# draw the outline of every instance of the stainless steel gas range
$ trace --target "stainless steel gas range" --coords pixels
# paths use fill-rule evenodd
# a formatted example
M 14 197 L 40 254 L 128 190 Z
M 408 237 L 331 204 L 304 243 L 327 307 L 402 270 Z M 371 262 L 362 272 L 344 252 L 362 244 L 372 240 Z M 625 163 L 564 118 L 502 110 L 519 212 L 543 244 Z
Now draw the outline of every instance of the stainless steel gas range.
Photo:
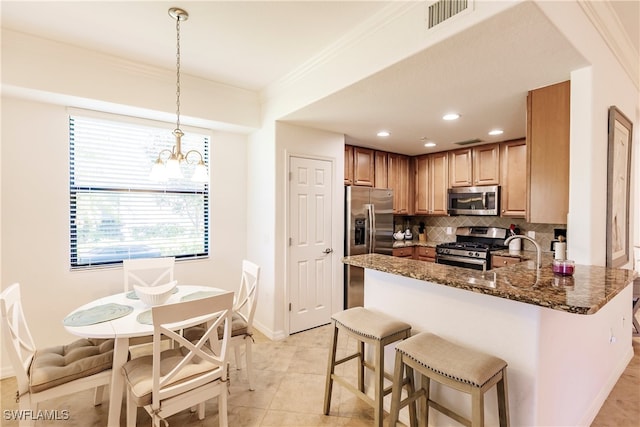
M 509 230 L 497 227 L 458 227 L 456 230 L 456 242 L 441 243 L 436 246 L 436 263 L 462 267 L 485 271 L 491 269 L 491 251 L 506 249 L 504 242 L 508 235 Z

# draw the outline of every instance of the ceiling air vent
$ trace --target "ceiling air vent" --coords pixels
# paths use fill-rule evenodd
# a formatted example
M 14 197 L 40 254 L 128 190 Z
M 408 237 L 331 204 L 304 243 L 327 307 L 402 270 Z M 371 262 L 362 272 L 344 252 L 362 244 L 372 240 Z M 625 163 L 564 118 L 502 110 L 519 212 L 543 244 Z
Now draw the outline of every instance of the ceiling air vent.
M 462 146 L 479 143 L 484 142 L 480 139 L 476 138 L 474 139 L 467 140 L 465 141 L 455 142 L 454 144 Z
M 428 6 L 428 28 L 430 29 L 444 21 L 465 10 L 469 7 L 470 0 L 440 0 Z

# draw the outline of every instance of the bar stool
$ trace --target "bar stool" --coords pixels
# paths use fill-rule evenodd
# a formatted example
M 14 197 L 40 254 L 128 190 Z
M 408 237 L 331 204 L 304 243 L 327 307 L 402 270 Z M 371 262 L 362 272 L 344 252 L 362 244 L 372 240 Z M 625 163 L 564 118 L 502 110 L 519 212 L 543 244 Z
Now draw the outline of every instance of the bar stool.
M 410 337 L 411 325 L 384 314 L 361 307 L 355 307 L 332 315 L 334 327 L 327 372 L 324 405 L 324 414 L 329 416 L 333 383 L 336 381 L 374 408 L 374 425 L 382 427 L 383 411 L 383 397 L 392 392 L 392 387 L 384 388 L 384 378 L 393 380 L 392 376 L 384 372 L 384 347 L 389 344 Z M 335 373 L 335 367 L 354 358 L 358 358 L 358 388 L 351 384 L 346 378 L 339 376 Z M 357 340 L 358 344 L 356 352 L 337 361 L 336 354 L 339 331 Z M 375 390 L 373 400 L 365 393 L 364 382 L 364 367 L 374 371 L 375 381 Z M 373 346 L 374 350 L 374 360 L 372 364 L 365 361 L 365 344 Z M 408 383 L 403 379 L 401 379 L 402 385 Z M 409 386 L 413 392 L 412 381 Z
M 433 408 L 462 424 L 473 427 L 484 427 L 484 395 L 493 385 L 497 386 L 499 418 L 499 426 L 504 427 L 509 426 L 506 362 L 500 358 L 454 344 L 434 334 L 422 332 L 397 344 L 396 351 L 394 387 L 392 397 L 389 426 L 395 426 L 400 409 L 408 405 L 415 411 L 416 400 L 420 400 L 420 414 L 428 426 L 429 407 Z M 471 395 L 472 413 L 470 420 L 431 399 L 429 394 L 430 380 L 434 381 Z M 401 401 L 400 381 L 406 366 L 407 375 L 412 375 L 414 370 L 422 376 L 421 387 Z

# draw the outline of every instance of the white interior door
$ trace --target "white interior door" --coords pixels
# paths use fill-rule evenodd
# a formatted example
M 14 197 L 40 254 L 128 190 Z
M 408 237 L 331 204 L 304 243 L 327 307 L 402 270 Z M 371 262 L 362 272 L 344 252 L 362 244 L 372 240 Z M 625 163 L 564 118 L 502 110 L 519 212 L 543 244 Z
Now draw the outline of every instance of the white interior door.
M 289 268 L 288 275 L 290 306 L 290 333 L 294 333 L 330 322 L 333 278 L 332 265 L 333 251 L 331 243 L 332 231 L 332 166 L 331 161 L 298 157 L 290 157 L 289 166 L 290 176 L 289 207 Z

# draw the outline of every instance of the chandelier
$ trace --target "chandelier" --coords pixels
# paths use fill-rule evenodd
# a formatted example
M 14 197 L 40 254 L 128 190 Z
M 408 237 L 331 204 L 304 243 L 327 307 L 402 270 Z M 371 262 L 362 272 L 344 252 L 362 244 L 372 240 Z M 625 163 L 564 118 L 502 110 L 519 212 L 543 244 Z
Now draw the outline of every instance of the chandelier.
M 169 15 L 176 20 L 176 32 L 177 36 L 176 49 L 176 128 L 173 132 L 175 139 L 175 144 L 171 150 L 165 149 L 160 151 L 150 173 L 150 178 L 155 181 L 165 181 L 168 179 L 179 179 L 183 178 L 181 164 L 195 165 L 195 169 L 191 179 L 197 182 L 208 182 L 209 178 L 206 163 L 205 165 L 203 156 L 198 150 L 191 150 L 183 154 L 181 144 L 181 139 L 184 134 L 180 128 L 180 61 L 181 57 L 180 44 L 180 23 L 187 20 L 189 16 L 185 10 L 173 7 L 168 10 Z

